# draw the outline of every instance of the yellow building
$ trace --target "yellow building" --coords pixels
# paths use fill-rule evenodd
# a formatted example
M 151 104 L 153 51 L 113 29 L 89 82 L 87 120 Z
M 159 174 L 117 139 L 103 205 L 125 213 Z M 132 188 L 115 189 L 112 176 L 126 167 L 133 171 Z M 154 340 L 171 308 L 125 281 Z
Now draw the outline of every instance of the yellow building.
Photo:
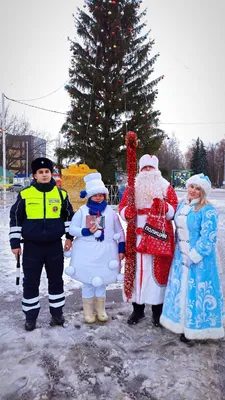
M 61 173 L 62 177 L 62 188 L 66 190 L 68 193 L 70 201 L 73 207 L 74 211 L 78 211 L 77 210 L 81 205 L 86 204 L 87 199 L 81 199 L 80 196 L 80 192 L 81 190 L 85 190 L 84 176 L 90 173 L 97 172 L 97 170 L 95 169 L 91 169 L 85 164 L 76 165 L 78 164 L 72 164 L 66 169 L 62 169 Z

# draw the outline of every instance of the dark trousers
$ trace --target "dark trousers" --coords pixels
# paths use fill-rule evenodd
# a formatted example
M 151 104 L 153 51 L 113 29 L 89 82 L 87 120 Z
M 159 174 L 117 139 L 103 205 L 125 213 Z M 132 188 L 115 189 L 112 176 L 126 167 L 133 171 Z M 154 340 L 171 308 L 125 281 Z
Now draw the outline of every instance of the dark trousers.
M 25 242 L 23 252 L 23 271 L 24 275 L 23 284 L 23 292 L 22 309 L 26 316 L 26 320 L 33 320 L 37 318 L 40 309 L 39 298 L 39 288 L 41 275 L 43 266 L 45 266 L 48 282 L 49 304 L 51 314 L 57 316 L 62 314 L 62 307 L 64 306 L 65 300 L 63 288 L 63 281 L 62 277 L 64 260 L 62 244 L 61 240 L 58 241 L 46 243 Z

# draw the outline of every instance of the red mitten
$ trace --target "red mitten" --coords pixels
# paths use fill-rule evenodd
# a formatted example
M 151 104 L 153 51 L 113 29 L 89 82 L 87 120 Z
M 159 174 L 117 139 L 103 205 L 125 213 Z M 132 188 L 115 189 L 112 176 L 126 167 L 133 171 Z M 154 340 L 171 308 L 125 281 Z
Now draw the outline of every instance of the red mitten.
M 127 220 L 132 219 L 134 219 L 136 216 L 136 210 L 135 206 L 127 206 L 125 210 L 125 214 L 124 212 L 125 217 Z
M 169 208 L 167 202 L 164 200 L 159 199 L 161 198 L 154 198 L 153 201 L 152 208 L 159 214 L 163 214 L 168 212 Z

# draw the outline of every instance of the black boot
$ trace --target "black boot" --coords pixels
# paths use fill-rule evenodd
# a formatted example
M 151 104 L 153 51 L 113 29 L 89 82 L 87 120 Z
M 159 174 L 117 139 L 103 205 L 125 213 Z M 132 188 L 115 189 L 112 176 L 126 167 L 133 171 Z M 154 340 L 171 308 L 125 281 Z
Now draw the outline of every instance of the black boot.
M 190 341 L 190 339 L 186 338 L 187 337 L 183 334 L 181 334 L 180 337 L 180 341 L 184 343 L 189 343 Z
M 25 325 L 25 330 L 28 331 L 33 331 L 36 327 L 36 320 L 26 320 Z
M 63 315 L 64 314 L 59 314 L 61 315 L 52 315 L 50 323 L 51 326 L 56 326 L 56 325 L 60 326 L 64 326 L 63 325 L 65 321 L 65 319 Z
M 145 304 L 142 304 L 132 303 L 133 307 L 133 311 L 131 315 L 129 317 L 127 321 L 127 322 L 129 325 L 133 325 L 137 324 L 140 320 L 144 318 L 145 316 L 144 312 Z
M 152 305 L 152 312 L 153 316 L 152 321 L 155 327 L 161 327 L 160 321 L 160 317 L 162 313 L 163 304 L 159 304 L 157 305 Z

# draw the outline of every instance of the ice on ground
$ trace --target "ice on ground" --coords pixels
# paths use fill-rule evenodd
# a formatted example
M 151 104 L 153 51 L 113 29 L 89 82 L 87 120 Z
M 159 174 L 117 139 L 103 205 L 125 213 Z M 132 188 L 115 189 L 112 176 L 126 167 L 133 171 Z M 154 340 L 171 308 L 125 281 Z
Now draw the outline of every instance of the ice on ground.
M 66 300 L 65 312 L 66 322 L 64 327 L 50 327 L 49 323 L 50 317 L 48 308 L 47 279 L 43 272 L 40 293 L 41 309 L 36 330 L 32 332 L 24 332 L 24 317 L 21 311 L 22 285 L 19 295 L 15 295 L 16 264 L 15 259 L 9 248 L 8 237 L 8 226 L 3 224 L 3 210 L 0 210 L 0 296 L 1 300 L 0 315 L 0 400 L 60 400 L 64 399 L 89 400 L 205 400 L 225 400 L 225 340 L 196 342 L 187 345 L 179 341 L 179 337 L 165 329 L 155 328 L 151 321 L 151 308 L 146 306 L 146 318 L 136 326 L 129 327 L 126 322 L 132 306 L 122 302 L 121 284 L 110 285 L 107 292 L 107 311 L 109 319 L 108 324 L 98 323 L 91 325 L 84 324 L 82 311 L 80 283 L 64 275 Z M 220 214 L 218 238 L 218 254 L 222 280 L 224 288 L 225 232 L 225 196 L 223 200 L 214 198 L 213 202 L 217 207 Z

